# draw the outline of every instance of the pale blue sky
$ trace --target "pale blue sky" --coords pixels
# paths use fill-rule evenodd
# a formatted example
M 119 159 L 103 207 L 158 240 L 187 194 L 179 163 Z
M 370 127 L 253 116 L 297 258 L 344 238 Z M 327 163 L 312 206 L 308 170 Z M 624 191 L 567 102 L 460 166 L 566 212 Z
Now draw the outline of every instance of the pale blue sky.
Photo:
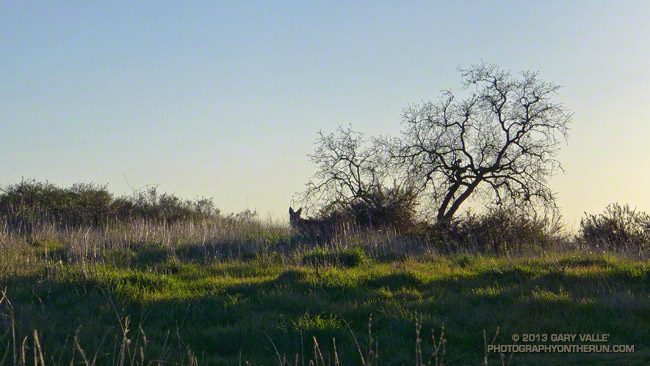
M 369 135 L 398 133 L 401 110 L 410 103 L 436 99 L 441 89 L 458 89 L 460 80 L 456 68 L 486 61 L 514 71 L 539 70 L 541 79 L 563 85 L 558 98 L 575 113 L 569 140 L 560 157 L 567 172 L 551 180 L 567 221 L 576 224 L 584 211 L 600 213 L 609 202 L 627 203 L 650 212 L 650 56 L 650 2 L 549 1 L 341 2 L 324 1 L 226 2 L 170 2 L 2 1 L 0 8 L 0 185 L 14 183 L 25 177 L 67 186 L 77 182 L 109 183 L 109 189 L 119 195 L 131 191 L 124 178 L 135 188 L 157 183 L 159 189 L 185 197 L 210 196 L 226 213 L 251 208 L 284 220 L 293 194 L 301 190 L 313 171 L 308 159 L 318 130 L 330 132 L 347 123 Z

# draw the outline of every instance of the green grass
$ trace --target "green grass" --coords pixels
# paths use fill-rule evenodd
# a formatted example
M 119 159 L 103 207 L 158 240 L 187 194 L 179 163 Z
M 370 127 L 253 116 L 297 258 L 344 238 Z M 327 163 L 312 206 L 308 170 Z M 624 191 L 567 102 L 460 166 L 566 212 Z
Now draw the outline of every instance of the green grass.
M 420 231 L 401 236 L 394 230 L 365 230 L 347 225 L 325 242 L 316 242 L 291 231 L 286 225 L 258 221 L 252 212 L 223 216 L 209 200 L 185 201 L 170 195 L 158 195 L 155 188 L 129 197 L 115 198 L 103 186 L 78 185 L 68 189 L 27 181 L 0 191 L 0 365 L 315 365 L 579 365 L 650 365 L 650 276 L 646 245 L 625 245 L 624 235 L 615 236 L 616 245 L 603 252 L 600 238 L 621 231 L 603 216 L 589 221 L 602 229 L 589 240 L 574 240 L 560 234 L 558 223 L 515 221 L 506 213 L 467 217 L 448 232 L 423 226 Z M 486 345 L 514 343 L 513 336 L 536 335 L 549 337 L 554 334 L 609 334 L 608 345 L 634 345 L 635 353 L 554 353 L 486 354 Z M 525 342 L 521 337 L 517 344 L 554 344 L 547 342 Z
M 483 365 L 486 340 L 498 344 L 512 344 L 512 334 L 609 333 L 609 344 L 635 345 L 635 353 L 615 354 L 505 354 L 511 365 L 617 364 L 638 365 L 650 363 L 650 266 L 644 261 L 619 255 L 572 252 L 507 258 L 476 255 L 435 255 L 426 250 L 416 252 L 399 247 L 402 256 L 386 256 L 388 249 L 377 250 L 376 239 L 365 245 L 356 237 L 356 247 L 316 247 L 308 243 L 296 243 L 280 229 L 248 230 L 201 239 L 200 232 L 165 232 L 161 237 L 151 228 L 132 230 L 121 243 L 120 234 L 94 233 L 50 233 L 26 239 L 5 234 L 2 240 L 0 288 L 6 289 L 6 297 L 0 305 L 0 361 L 5 354 L 5 363 L 11 365 L 24 348 L 28 364 L 41 350 L 46 364 L 91 364 L 82 360 L 97 355 L 97 364 L 146 364 L 161 360 L 186 364 L 194 359 L 203 365 L 235 364 L 278 365 L 286 358 L 288 364 L 308 364 L 309 360 L 333 364 L 336 356 L 342 365 L 362 364 L 359 348 L 368 364 L 368 346 L 377 352 L 378 365 L 415 365 L 417 344 L 425 363 L 434 351 L 435 341 L 444 327 L 444 365 Z M 489 355 L 489 365 L 501 365 L 500 354 Z M 416 338 L 416 323 L 422 328 Z M 39 344 L 34 344 L 36 329 Z

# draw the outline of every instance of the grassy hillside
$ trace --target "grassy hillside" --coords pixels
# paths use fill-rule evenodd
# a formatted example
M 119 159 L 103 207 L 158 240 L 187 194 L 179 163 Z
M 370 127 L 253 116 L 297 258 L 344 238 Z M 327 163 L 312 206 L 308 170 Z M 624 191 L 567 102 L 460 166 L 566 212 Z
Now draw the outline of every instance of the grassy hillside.
M 435 248 L 383 232 L 348 232 L 325 247 L 293 235 L 287 227 L 234 218 L 170 224 L 139 221 L 92 228 L 65 229 L 43 225 L 26 236 L 4 229 L 0 234 L 0 286 L 6 296 L 0 305 L 0 356 L 5 364 L 33 363 L 43 358 L 46 364 L 93 364 L 109 365 L 156 364 L 300 364 L 352 364 L 407 365 L 439 361 L 446 365 L 557 364 L 647 364 L 650 360 L 650 267 L 642 258 L 574 250 L 513 256 L 495 256 L 464 254 L 437 255 Z M 635 345 L 635 353 L 605 354 L 491 354 L 484 358 L 486 344 L 512 344 L 512 334 L 545 334 L 568 333 L 609 333 L 609 344 Z
M 417 234 L 349 226 L 319 242 L 284 225 L 258 221 L 250 211 L 224 217 L 209 200 L 187 201 L 151 190 L 131 196 L 114 198 L 103 186 L 79 185 L 66 189 L 35 182 L 21 182 L 0 192 L 0 365 L 379 365 L 612 365 L 644 365 L 650 363 L 650 265 L 646 262 L 649 218 L 615 205 L 607 215 L 590 216 L 583 228 L 591 240 L 562 240 L 549 222 L 521 220 L 507 211 L 485 216 L 471 216 L 442 231 L 427 225 Z M 634 345 L 634 353 L 538 353 L 486 352 L 489 346 L 580 344 L 580 340 L 553 343 L 554 334 L 608 334 L 608 341 L 585 345 Z

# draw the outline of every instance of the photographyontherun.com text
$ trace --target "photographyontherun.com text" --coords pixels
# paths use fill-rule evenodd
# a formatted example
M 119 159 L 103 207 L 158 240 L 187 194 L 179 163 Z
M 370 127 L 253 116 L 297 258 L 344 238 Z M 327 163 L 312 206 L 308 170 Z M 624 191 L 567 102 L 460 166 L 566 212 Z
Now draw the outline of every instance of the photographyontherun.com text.
M 534 344 L 507 344 L 503 345 L 488 345 L 487 349 L 489 353 L 634 353 L 634 345 L 619 345 L 597 344 L 588 344 L 584 345 L 568 344 L 570 345 L 562 344 L 542 345 Z
M 634 345 L 617 345 L 605 344 L 609 339 L 610 334 L 549 334 L 525 333 L 523 334 L 512 334 L 511 338 L 516 344 L 511 344 L 487 345 L 487 351 L 491 353 L 634 353 Z M 595 344 L 564 344 L 567 342 L 575 342 L 577 341 Z M 561 343 L 563 344 L 535 344 L 536 343 Z M 524 344 L 517 344 L 520 340 Z

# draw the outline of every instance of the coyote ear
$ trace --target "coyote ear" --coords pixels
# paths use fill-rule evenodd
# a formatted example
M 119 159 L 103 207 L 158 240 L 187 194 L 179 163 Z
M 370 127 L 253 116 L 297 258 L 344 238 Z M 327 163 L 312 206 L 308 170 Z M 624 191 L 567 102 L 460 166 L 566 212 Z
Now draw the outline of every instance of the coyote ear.
M 301 214 L 302 208 L 303 207 L 299 208 L 296 212 L 296 213 L 299 217 Z
M 294 214 L 293 208 L 290 206 L 289 210 L 289 214 L 292 215 Z

